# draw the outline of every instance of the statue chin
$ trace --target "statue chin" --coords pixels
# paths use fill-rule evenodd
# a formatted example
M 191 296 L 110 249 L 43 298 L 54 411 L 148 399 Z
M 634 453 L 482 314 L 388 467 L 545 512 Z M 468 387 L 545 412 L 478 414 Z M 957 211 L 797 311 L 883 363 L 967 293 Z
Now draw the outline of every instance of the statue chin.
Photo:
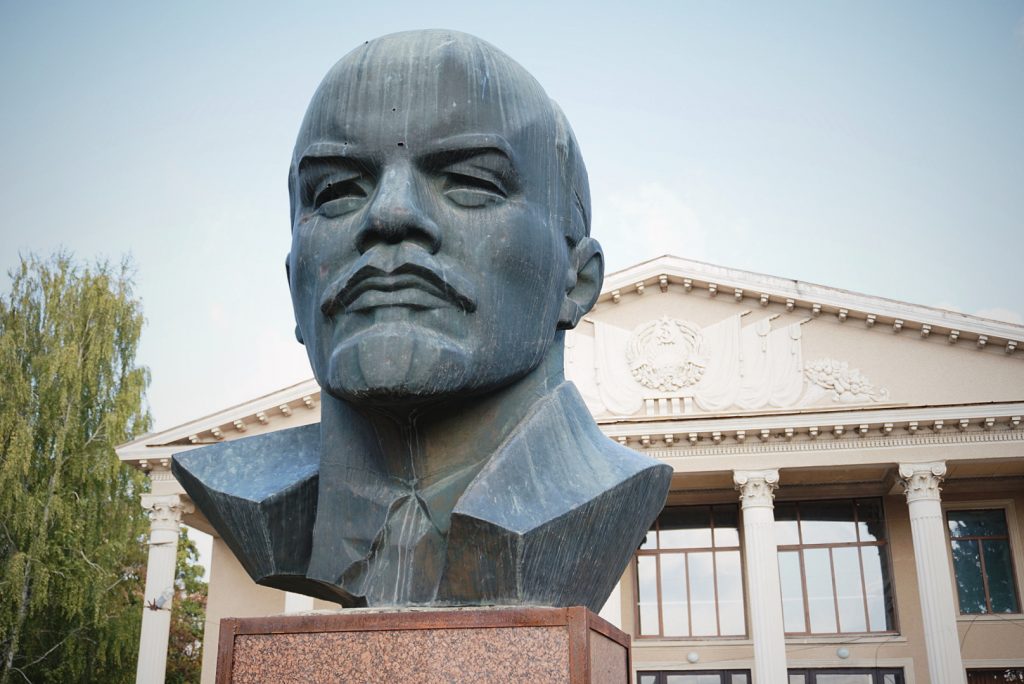
M 471 356 L 468 350 L 451 339 L 435 332 L 411 326 L 390 327 L 386 330 L 370 329 L 346 340 L 331 352 L 326 376 L 321 383 L 330 394 L 345 401 L 375 404 L 384 407 L 389 405 L 402 406 L 445 397 L 465 388 L 471 378 Z

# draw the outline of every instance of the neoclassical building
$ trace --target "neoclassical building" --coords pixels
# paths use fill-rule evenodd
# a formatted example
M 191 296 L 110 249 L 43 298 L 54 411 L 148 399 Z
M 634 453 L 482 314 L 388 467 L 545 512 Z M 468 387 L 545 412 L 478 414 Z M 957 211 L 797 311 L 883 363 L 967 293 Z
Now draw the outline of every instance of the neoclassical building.
M 599 304 L 567 338 L 566 369 L 607 437 L 664 461 L 676 472 L 666 506 L 601 614 L 633 637 L 634 681 L 643 684 L 929 684 L 998 682 L 1007 668 L 1024 668 L 1024 526 L 1024 355 L 1022 326 L 667 256 L 609 275 Z M 311 380 L 119 447 L 121 459 L 147 472 L 153 487 L 141 500 L 153 518 L 146 601 L 138 681 L 163 682 L 177 526 L 182 522 L 214 535 L 202 682 L 213 682 L 219 619 L 331 608 L 331 604 L 254 585 L 169 473 L 170 455 L 191 448 L 318 421 L 320 388 Z

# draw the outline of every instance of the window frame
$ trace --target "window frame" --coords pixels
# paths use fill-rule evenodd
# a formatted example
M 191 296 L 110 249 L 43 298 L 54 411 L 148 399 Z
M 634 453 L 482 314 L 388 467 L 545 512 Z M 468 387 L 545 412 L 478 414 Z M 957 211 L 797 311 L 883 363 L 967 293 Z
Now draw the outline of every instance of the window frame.
M 798 552 L 805 631 L 799 632 L 784 631 L 784 639 L 792 639 L 846 636 L 888 636 L 900 634 L 899 614 L 891 546 L 892 539 L 886 497 L 882 495 L 868 496 L 776 499 L 775 506 L 793 504 L 797 509 L 798 544 L 777 544 L 776 557 L 783 552 Z M 892 606 L 892 625 L 890 629 L 870 631 L 842 631 L 836 584 L 835 567 L 832 550 L 836 548 L 859 548 L 871 546 L 878 548 L 880 555 L 884 555 Z M 829 543 L 803 543 L 803 529 L 801 524 L 800 505 L 827 502 L 850 502 L 853 513 L 853 521 L 857 534 L 857 541 Z M 804 553 L 807 549 L 829 549 L 829 554 L 833 600 L 833 608 L 836 619 L 836 632 L 811 632 L 811 621 Z M 860 541 L 859 523 L 855 501 L 876 500 L 880 501 L 885 537 L 884 541 Z M 858 553 L 862 593 L 865 612 L 865 625 L 870 628 L 866 582 L 863 555 Z
M 906 684 L 906 675 L 903 667 L 814 667 L 810 668 L 787 668 L 787 681 L 790 675 L 804 675 L 806 684 L 815 684 L 817 674 L 868 674 L 874 676 L 875 684 L 883 684 L 885 675 L 894 674 L 897 678 L 897 684 Z
M 636 670 L 635 684 L 640 684 L 642 675 L 655 675 L 656 679 L 654 684 L 665 684 L 667 677 L 671 675 L 687 675 L 718 674 L 722 679 L 722 684 L 731 684 L 731 680 L 723 679 L 735 675 L 746 675 L 748 684 L 753 683 L 752 674 L 752 669 L 746 668 L 703 669 L 682 670 L 673 669 L 661 670 Z
M 652 524 L 651 531 L 657 530 L 659 534 L 658 548 L 652 549 L 637 548 L 631 561 L 633 598 L 634 632 L 633 638 L 639 640 L 699 641 L 712 640 L 730 640 L 741 641 L 750 639 L 750 632 L 743 531 L 742 526 L 742 509 L 738 502 L 718 502 L 677 505 L 666 505 Z M 718 601 L 719 596 L 716 552 L 737 551 L 739 555 L 740 579 L 743 614 L 743 634 L 729 635 L 692 635 L 692 605 L 689 600 L 690 594 L 688 564 L 687 560 L 686 588 L 687 596 L 687 616 L 690 636 L 664 635 L 664 619 L 662 603 L 661 570 L 661 555 L 668 554 L 710 553 L 712 557 L 715 593 L 716 623 L 717 631 L 721 633 L 721 616 Z M 663 515 L 675 509 L 703 508 L 708 510 L 711 523 L 712 546 L 674 549 L 662 549 L 660 542 L 660 522 Z M 655 570 L 658 617 L 658 634 L 642 634 L 640 608 L 640 576 L 638 559 L 642 556 L 655 558 Z M 737 546 L 715 546 L 713 507 L 735 506 L 737 525 Z M 746 670 L 736 670 L 738 674 Z
M 982 620 L 1000 620 L 1008 617 L 1024 615 L 1024 596 L 1020 593 L 1024 583 L 1024 541 L 1021 537 L 1023 532 L 1019 526 L 1013 499 L 986 499 L 984 500 L 966 500 L 942 501 L 942 518 L 946 543 L 946 553 L 954 597 L 957 605 L 957 620 L 967 621 Z M 953 561 L 952 548 L 953 539 L 948 524 L 948 514 L 952 511 L 990 510 L 1001 509 L 1004 514 L 1007 526 L 1007 539 L 1010 546 L 1011 569 L 1017 595 L 1018 611 L 1014 613 L 961 613 L 959 603 L 959 591 L 956 578 L 956 569 Z M 988 599 L 987 576 L 985 580 L 986 599 Z

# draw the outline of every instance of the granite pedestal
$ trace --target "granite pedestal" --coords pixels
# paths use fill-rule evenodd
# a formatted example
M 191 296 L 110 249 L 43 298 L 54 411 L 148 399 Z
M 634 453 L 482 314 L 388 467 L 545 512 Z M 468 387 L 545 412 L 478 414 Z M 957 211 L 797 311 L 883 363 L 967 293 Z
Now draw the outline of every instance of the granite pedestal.
M 584 607 L 557 608 L 516 607 L 500 608 L 365 610 L 256 618 L 227 618 L 221 621 L 216 683 L 246 684 L 260 682 L 316 684 L 342 682 L 383 682 L 427 684 L 461 682 L 600 684 L 626 684 L 630 677 L 630 637 Z

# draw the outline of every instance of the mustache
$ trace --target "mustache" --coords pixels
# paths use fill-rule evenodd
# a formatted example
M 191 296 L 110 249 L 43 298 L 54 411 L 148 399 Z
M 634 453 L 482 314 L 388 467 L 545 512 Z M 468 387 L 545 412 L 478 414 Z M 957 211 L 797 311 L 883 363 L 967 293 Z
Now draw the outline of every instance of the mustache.
M 388 291 L 409 288 L 419 289 L 449 302 L 468 313 L 475 311 L 477 307 L 473 286 L 468 279 L 453 270 L 444 268 L 430 255 L 424 252 L 403 251 L 391 258 L 382 258 L 369 252 L 365 254 L 331 281 L 325 289 L 320 304 L 321 312 L 326 316 L 331 316 L 343 310 L 368 290 Z

